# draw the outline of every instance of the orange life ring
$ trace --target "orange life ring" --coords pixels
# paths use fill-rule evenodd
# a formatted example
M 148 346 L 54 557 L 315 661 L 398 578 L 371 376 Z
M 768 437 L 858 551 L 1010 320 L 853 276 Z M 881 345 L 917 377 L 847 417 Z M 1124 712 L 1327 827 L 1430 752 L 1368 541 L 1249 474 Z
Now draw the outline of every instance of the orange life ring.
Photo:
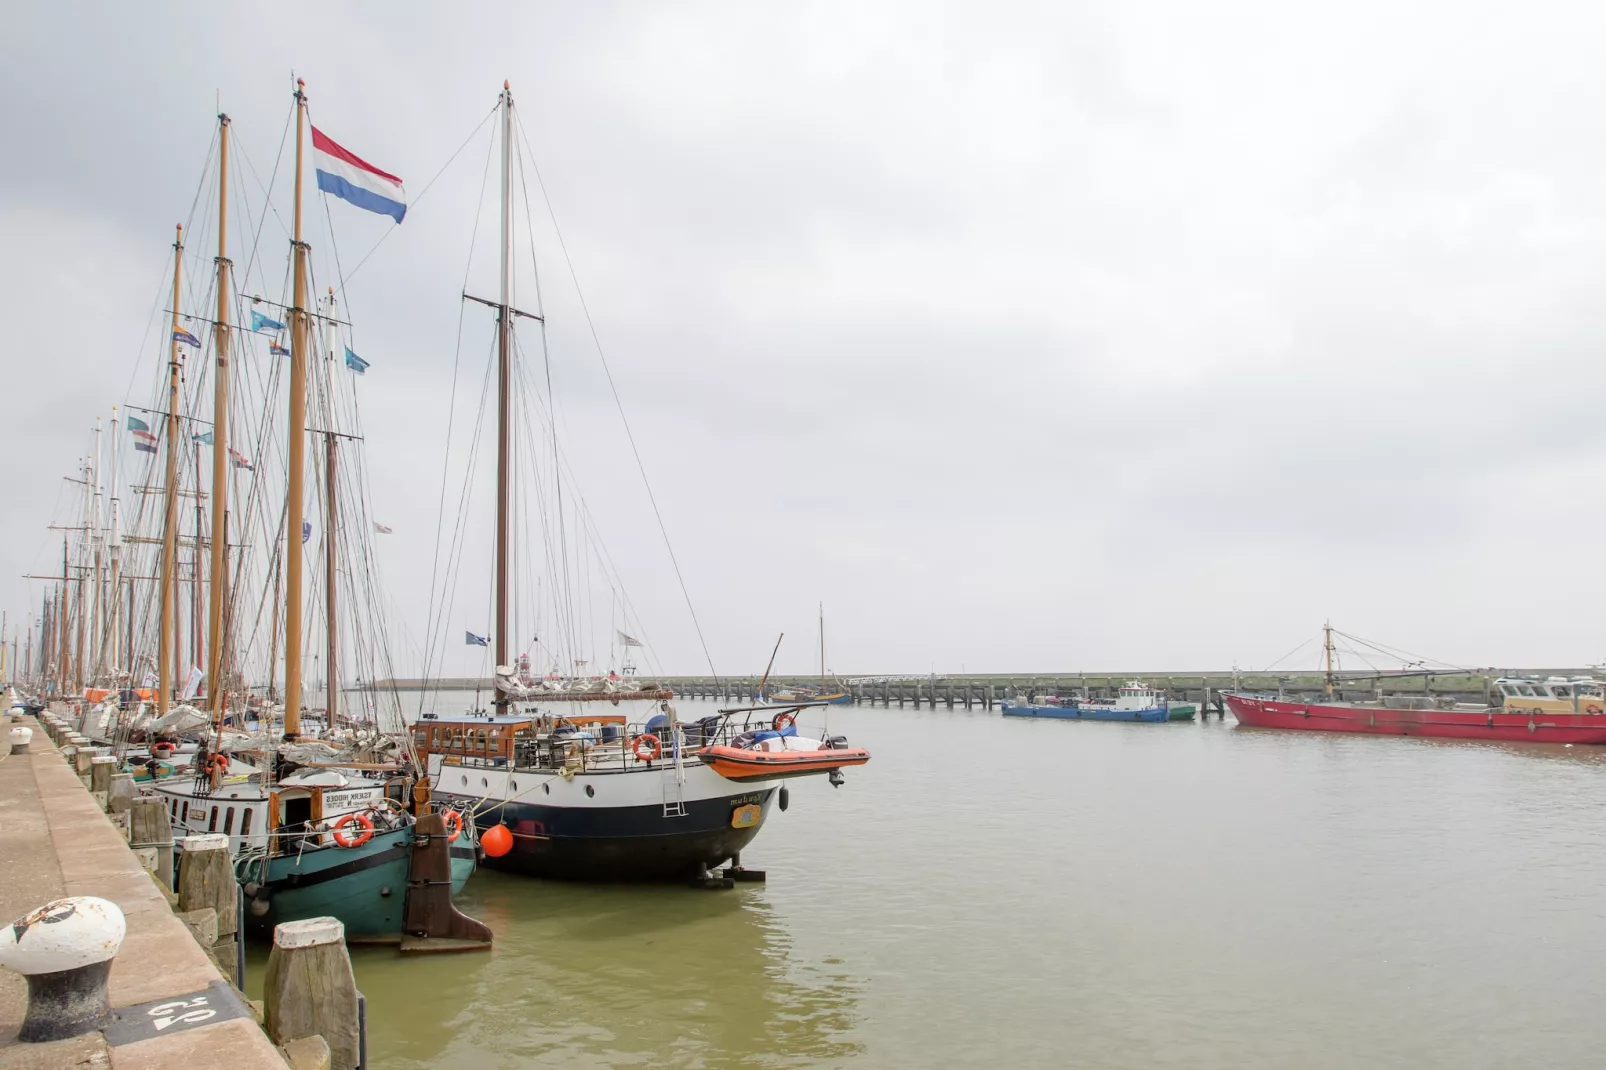
M 634 738 L 632 745 L 633 752 L 640 761 L 651 761 L 660 757 L 662 753 L 661 742 L 655 734 L 645 733 Z
M 449 831 L 448 842 L 454 842 L 461 836 L 463 829 L 463 820 L 461 814 L 454 810 L 448 810 L 443 815 L 446 827 Z
M 786 728 L 795 725 L 796 715 L 794 711 L 788 711 L 776 715 L 772 722 L 772 728 L 777 732 L 782 731 Z
M 160 759 L 164 759 L 169 757 L 173 754 L 175 749 L 173 743 L 162 741 L 152 744 L 150 749 L 153 757 Z
M 1600 704 L 1592 703 L 1585 706 L 1585 713 L 1593 715 L 1599 715 L 1603 712 Z
M 333 838 L 338 845 L 344 848 L 355 848 L 367 843 L 374 835 L 373 821 L 363 812 L 352 812 L 344 815 L 336 823 L 333 829 Z M 363 831 L 353 839 L 344 830 L 353 824 L 361 825 Z
M 210 774 L 214 772 L 221 774 L 226 774 L 230 763 L 226 755 L 218 754 L 214 754 L 207 759 L 205 767 L 206 772 Z

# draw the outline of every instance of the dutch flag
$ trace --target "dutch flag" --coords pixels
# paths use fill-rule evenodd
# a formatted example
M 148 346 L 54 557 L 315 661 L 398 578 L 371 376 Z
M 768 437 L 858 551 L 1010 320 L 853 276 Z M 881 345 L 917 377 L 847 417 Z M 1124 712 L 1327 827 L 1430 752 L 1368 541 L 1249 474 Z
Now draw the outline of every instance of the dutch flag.
M 402 179 L 378 169 L 341 146 L 314 127 L 312 133 L 315 172 L 318 188 L 365 210 L 390 216 L 400 225 L 407 211 Z

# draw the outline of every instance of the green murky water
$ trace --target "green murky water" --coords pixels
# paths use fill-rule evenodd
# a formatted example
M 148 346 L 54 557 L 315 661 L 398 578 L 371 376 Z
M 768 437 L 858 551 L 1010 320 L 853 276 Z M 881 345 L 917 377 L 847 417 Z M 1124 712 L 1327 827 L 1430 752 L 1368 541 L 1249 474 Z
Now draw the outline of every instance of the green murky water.
M 1131 725 L 1003 720 L 988 712 L 832 709 L 832 725 L 875 754 L 839 791 L 818 780 L 794 782 L 791 810 L 773 816 L 743 861 L 769 871 L 769 882 L 725 892 L 554 884 L 479 872 L 462 903 L 497 932 L 495 952 L 404 960 L 383 951 L 359 951 L 354 966 L 368 1001 L 373 1067 L 1199 1067 L 1599 1067 L 1606 1038 L 1600 1004 L 1606 972 L 1606 751 L 1267 732 L 1217 724 Z

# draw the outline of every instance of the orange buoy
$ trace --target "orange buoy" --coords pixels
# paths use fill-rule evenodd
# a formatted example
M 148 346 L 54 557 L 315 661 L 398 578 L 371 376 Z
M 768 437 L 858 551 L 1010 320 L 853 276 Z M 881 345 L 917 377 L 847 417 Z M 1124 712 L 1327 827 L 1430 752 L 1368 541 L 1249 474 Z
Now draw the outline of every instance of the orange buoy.
M 513 835 L 505 825 L 498 824 L 484 831 L 480 837 L 480 842 L 487 856 L 493 858 L 499 858 L 504 856 L 513 848 Z

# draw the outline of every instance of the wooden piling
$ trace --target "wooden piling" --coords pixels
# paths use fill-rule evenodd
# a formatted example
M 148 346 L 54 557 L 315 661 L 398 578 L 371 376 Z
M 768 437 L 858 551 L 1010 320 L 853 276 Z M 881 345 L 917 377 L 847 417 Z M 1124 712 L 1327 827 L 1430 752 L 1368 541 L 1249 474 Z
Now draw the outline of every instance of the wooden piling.
M 181 852 L 178 879 L 178 911 L 186 912 L 210 908 L 216 911 L 218 924 L 218 942 L 209 951 L 216 963 L 233 963 L 235 959 L 234 943 L 238 937 L 238 890 L 229 849 L 229 837 L 220 833 L 185 837 L 179 841 Z
M 277 925 L 264 980 L 264 1013 L 266 1029 L 275 1043 L 282 1045 L 308 1037 L 321 1036 L 329 1045 L 331 1070 L 354 1070 L 359 1064 L 358 994 L 340 920 L 327 916 Z
M 173 858 L 173 839 L 169 812 L 160 800 L 135 798 L 130 808 L 129 831 L 129 846 L 163 886 L 171 890 L 174 883 Z

